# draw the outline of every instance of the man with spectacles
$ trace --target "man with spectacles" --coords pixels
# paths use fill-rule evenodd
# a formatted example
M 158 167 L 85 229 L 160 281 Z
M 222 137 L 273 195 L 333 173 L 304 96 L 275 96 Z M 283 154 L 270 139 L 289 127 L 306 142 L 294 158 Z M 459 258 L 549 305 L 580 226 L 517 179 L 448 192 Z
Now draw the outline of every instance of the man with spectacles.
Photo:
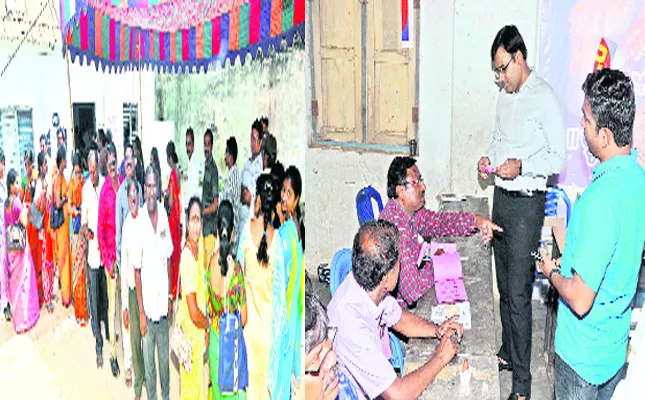
M 121 269 L 122 264 L 121 256 L 124 248 L 123 239 L 125 235 L 124 229 L 124 224 L 126 219 L 131 212 L 131 204 L 130 197 L 128 192 L 129 184 L 132 183 L 136 184 L 137 204 L 138 208 L 143 206 L 143 198 L 141 188 L 135 177 L 135 166 L 133 146 L 129 143 L 125 147 L 124 169 L 125 173 L 125 179 L 121 184 L 117 192 L 116 205 L 116 257 L 117 269 Z M 123 344 L 126 386 L 130 387 L 132 382 L 132 353 L 130 345 L 130 331 L 127 329 L 123 329 Z M 127 310 L 128 300 L 128 295 L 127 286 L 124 279 L 121 283 L 121 303 Z M 132 280 L 132 288 L 135 284 Z M 125 316 L 123 320 L 125 324 Z
M 478 163 L 478 173 L 483 180 L 495 174 L 495 188 L 493 200 L 493 221 L 504 229 L 505 234 L 497 236 L 493 242 L 497 280 L 500 296 L 500 311 L 502 326 L 502 344 L 498 353 L 500 369 L 513 370 L 512 393 L 508 399 L 524 399 L 530 397 L 531 387 L 530 369 L 532 324 L 531 301 L 534 262 L 530 253 L 538 248 L 545 207 L 547 177 L 560 172 L 564 166 L 566 153 L 563 115 L 558 97 L 551 87 L 527 66 L 527 49 L 516 26 L 504 26 L 497 34 L 492 44 L 490 53 L 497 80 L 505 87 L 499 94 L 495 127 L 492 142 L 487 156 L 482 156 Z
M 329 323 L 337 328 L 334 350 L 340 363 L 340 372 L 348 378 L 348 384 L 362 398 L 380 398 L 410 399 L 417 398 L 437 375 L 459 351 L 459 341 L 463 333 L 463 326 L 453 319 L 449 319 L 440 326 L 402 309 L 390 293 L 397 285 L 400 267 L 399 259 L 398 230 L 394 224 L 383 220 L 372 220 L 361 226 L 354 238 L 352 253 L 352 271 L 339 286 L 328 306 Z M 397 376 L 393 367 L 388 360 L 391 356 L 388 328 L 392 328 L 409 338 L 440 338 L 435 354 L 426 363 L 414 372 L 401 378 Z
M 408 157 L 395 157 L 388 170 L 387 181 L 387 192 L 389 200 L 378 218 L 391 222 L 397 226 L 399 233 L 399 243 L 401 250 L 401 267 L 400 280 L 396 294 L 398 300 L 407 308 L 413 308 L 418 300 L 434 285 L 434 271 L 432 261 L 423 264 L 419 264 L 419 257 L 427 238 L 446 236 L 467 236 L 478 230 L 484 234 L 484 240 L 490 240 L 494 229 L 500 229 L 487 219 L 464 212 L 435 212 L 425 208 L 425 195 L 426 187 L 414 158 Z
M 261 151 L 263 147 L 264 132 L 260 120 L 256 119 L 252 125 L 250 140 L 251 157 L 245 162 L 244 170 L 248 170 L 253 181 L 255 183 L 263 170 L 263 158 L 261 155 Z

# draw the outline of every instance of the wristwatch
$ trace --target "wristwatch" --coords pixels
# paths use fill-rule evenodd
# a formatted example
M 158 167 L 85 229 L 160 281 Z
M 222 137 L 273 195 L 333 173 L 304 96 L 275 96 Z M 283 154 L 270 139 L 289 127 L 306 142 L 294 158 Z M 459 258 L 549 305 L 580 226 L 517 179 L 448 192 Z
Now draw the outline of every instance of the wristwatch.
M 550 272 L 548 276 L 548 281 L 552 283 L 552 277 L 554 273 L 560 274 L 561 276 L 561 269 L 559 266 L 555 266 Z

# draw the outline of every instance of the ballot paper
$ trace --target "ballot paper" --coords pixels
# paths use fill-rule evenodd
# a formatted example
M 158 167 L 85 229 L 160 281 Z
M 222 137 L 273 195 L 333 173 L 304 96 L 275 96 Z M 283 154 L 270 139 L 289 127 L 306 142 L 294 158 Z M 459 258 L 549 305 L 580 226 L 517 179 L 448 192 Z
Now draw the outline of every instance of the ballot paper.
M 430 246 L 430 253 L 432 256 L 434 271 L 434 278 L 436 299 L 439 304 L 450 303 L 454 303 L 468 300 L 463 280 L 463 276 L 461 259 L 456 247 L 456 243 L 446 243 L 432 242 Z M 443 250 L 443 254 L 438 253 L 439 250 Z
M 454 315 L 458 315 L 458 321 L 463 325 L 464 329 L 471 329 L 471 317 L 470 304 L 467 300 L 456 304 L 439 304 L 432 307 L 431 318 L 432 322 L 438 325 L 442 324 L 446 320 Z

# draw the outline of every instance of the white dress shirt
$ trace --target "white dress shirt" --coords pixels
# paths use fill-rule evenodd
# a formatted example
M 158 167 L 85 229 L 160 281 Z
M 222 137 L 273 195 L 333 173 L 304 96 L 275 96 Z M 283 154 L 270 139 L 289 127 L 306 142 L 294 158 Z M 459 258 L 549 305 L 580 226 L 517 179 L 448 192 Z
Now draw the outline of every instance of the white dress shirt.
M 255 159 L 249 158 L 246 162 L 244 168 L 246 170 L 249 172 L 253 182 L 256 183 L 258 178 L 262 173 L 264 168 L 263 167 L 263 159 L 261 151 Z M 255 193 L 255 189 L 250 192 Z
M 140 215 L 140 236 L 143 243 L 142 248 L 142 261 L 139 267 L 141 274 L 143 305 L 146 317 L 156 322 L 168 314 L 169 285 L 168 266 L 168 259 L 172 256 L 173 248 L 167 214 L 160 202 L 157 207 L 158 218 L 156 233 L 146 207 Z
M 496 119 L 492 142 L 488 154 L 492 166 L 499 166 L 510 158 L 520 159 L 522 163 L 522 174 L 511 181 L 495 176 L 495 185 L 511 191 L 520 190 L 546 190 L 547 176 L 561 172 L 565 165 L 566 153 L 566 130 L 559 98 L 552 88 L 532 71 L 517 93 L 508 93 L 502 88 L 498 98 Z
M 195 196 L 201 199 L 202 190 L 199 183 L 201 170 L 196 154 L 193 154 L 191 158 L 188 163 L 187 176 L 187 180 L 184 195 L 184 210 L 188 205 L 190 199 Z
M 144 208 L 139 210 L 137 218 L 133 218 L 131 213 L 127 214 L 123 227 L 120 263 L 122 281 L 121 284 L 121 291 L 122 305 L 123 310 L 128 309 L 128 291 L 136 288 L 135 277 L 135 268 L 140 270 L 142 262 L 142 234 L 140 230 L 141 222 L 145 218 L 140 214 L 145 213 L 147 216 L 147 210 Z
M 98 242 L 97 229 L 98 223 L 99 201 L 100 191 L 103 184 L 104 178 L 99 177 L 99 182 L 96 188 L 93 185 L 91 179 L 87 179 L 82 190 L 82 219 L 81 221 L 82 225 L 87 224 L 88 228 L 93 232 L 95 236 L 92 240 L 88 240 L 88 256 L 87 260 L 91 269 L 99 269 L 101 263 Z

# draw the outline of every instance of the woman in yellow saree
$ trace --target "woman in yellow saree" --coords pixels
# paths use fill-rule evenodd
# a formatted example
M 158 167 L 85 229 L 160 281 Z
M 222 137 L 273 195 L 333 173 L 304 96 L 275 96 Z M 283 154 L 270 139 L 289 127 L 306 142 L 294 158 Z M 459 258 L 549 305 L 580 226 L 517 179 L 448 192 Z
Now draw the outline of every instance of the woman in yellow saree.
M 65 147 L 59 147 L 56 158 L 57 172 L 52 191 L 54 204 L 56 208 L 62 208 L 64 216 L 63 223 L 59 228 L 54 230 L 55 262 L 59 272 L 62 302 L 66 308 L 70 305 L 72 298 L 71 253 L 69 219 L 69 215 L 67 207 L 68 197 L 68 183 L 65 177 L 66 161 L 66 152 Z
M 209 326 L 207 316 L 206 296 L 207 292 L 204 267 L 204 251 L 202 234 L 201 203 L 197 197 L 193 197 L 189 202 L 187 220 L 187 226 L 186 243 L 181 254 L 179 268 L 181 283 L 180 287 L 181 295 L 177 317 L 185 334 L 192 342 L 192 361 L 190 372 L 180 363 L 180 395 L 182 400 L 206 400 L 206 393 L 204 375 L 204 357 Z

